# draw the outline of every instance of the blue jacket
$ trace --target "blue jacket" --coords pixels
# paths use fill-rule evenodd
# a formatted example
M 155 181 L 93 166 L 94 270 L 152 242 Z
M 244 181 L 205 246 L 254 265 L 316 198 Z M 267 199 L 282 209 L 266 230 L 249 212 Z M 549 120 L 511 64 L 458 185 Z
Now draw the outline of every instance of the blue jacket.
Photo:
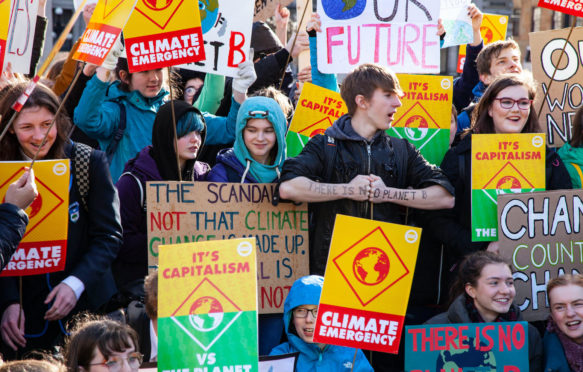
M 544 372 L 573 372 L 568 363 L 565 355 L 563 347 L 556 333 L 546 332 L 543 339 L 544 361 Z
M 327 345 L 322 349 L 314 343 L 307 343 L 295 334 L 289 332 L 289 326 L 292 319 L 292 313 L 293 309 L 301 305 L 318 305 L 323 284 L 323 277 L 314 275 L 303 277 L 295 281 L 284 303 L 284 321 L 286 333 L 289 341 L 276 347 L 271 351 L 270 355 L 278 355 L 299 352 L 298 361 L 296 371 L 301 372 L 316 372 L 335 371 L 333 372 L 351 371 L 354 355 L 356 350 L 357 355 L 353 372 L 368 372 L 373 370 L 361 350 L 346 347 L 331 345 Z
M 25 212 L 13 204 L 7 203 L 2 203 L 0 206 L 0 272 L 11 258 L 20 242 L 25 232 L 28 221 L 28 217 Z
M 457 126 L 457 132 L 459 133 L 471 127 L 471 116 L 472 112 L 476 105 L 472 104 L 467 107 L 458 115 L 457 120 L 458 121 Z M 481 82 L 479 82 L 472 91 L 473 97 L 473 103 L 477 103 L 484 93 L 487 87 Z
M 136 156 L 141 149 L 152 144 L 152 128 L 157 111 L 164 104 L 167 93 L 163 88 L 155 98 L 145 98 L 137 91 L 126 92 L 119 88 L 119 82 L 109 83 L 103 82 L 95 76 L 88 82 L 74 113 L 74 123 L 89 136 L 98 140 L 102 149 L 107 149 L 120 123 L 120 111 L 118 101 L 126 107 L 126 129 L 110 165 L 112 179 L 116 181 L 123 171 L 125 163 Z M 234 99 L 227 117 L 220 117 L 206 113 L 203 114 L 207 125 L 206 145 L 229 144 L 234 142 L 236 117 L 240 105 Z

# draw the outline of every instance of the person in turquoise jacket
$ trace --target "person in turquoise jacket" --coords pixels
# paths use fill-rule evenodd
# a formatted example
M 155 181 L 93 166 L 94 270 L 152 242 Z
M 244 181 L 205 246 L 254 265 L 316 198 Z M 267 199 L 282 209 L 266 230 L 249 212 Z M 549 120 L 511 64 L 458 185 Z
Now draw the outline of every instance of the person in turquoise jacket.
M 288 341 L 276 347 L 271 351 L 270 355 L 279 355 L 300 352 L 295 371 L 302 372 L 324 372 L 328 371 L 341 372 L 373 372 L 372 368 L 361 350 L 347 347 L 314 343 L 313 337 L 318 306 L 324 280 L 323 276 L 311 275 L 296 279 L 284 303 L 284 318 L 285 330 L 288 337 Z
M 574 189 L 581 189 L 583 182 L 583 107 L 580 107 L 576 112 L 573 122 L 572 129 L 572 136 L 570 141 L 562 146 L 558 151 L 559 156 L 564 163 L 570 176 L 572 183 Z

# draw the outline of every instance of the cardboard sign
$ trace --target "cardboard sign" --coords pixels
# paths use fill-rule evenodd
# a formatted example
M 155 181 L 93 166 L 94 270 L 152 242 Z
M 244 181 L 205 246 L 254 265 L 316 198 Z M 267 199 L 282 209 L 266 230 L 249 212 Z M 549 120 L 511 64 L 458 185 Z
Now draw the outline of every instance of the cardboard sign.
M 129 18 L 136 4 L 137 0 L 119 0 L 115 1 L 109 0 L 102 0 L 97 3 L 89 23 L 86 28 L 78 47 L 73 56 L 74 60 L 85 61 L 97 65 L 101 65 L 114 45 L 121 32 Z
M 200 11 L 202 29 L 206 59 L 181 66 L 183 68 L 234 77 L 237 75 L 238 65 L 246 60 L 249 52 L 252 29 L 253 0 L 203 0 L 199 4 L 205 4 L 205 8 Z
M 335 0 L 318 0 L 317 9 L 322 21 L 322 31 L 317 34 L 318 67 L 322 73 L 347 73 L 363 63 L 376 63 L 387 66 L 396 72 L 407 73 L 440 73 L 440 40 L 436 33 L 440 7 L 440 1 L 409 2 L 366 0 L 339 1 Z
M 443 45 L 440 47 L 444 48 L 457 45 L 464 45 L 473 41 L 473 36 L 472 21 L 468 14 L 467 8 L 471 4 L 471 0 L 441 0 L 440 16 L 442 19 L 443 25 L 446 32 Z
M 288 157 L 293 157 L 299 154 L 310 138 L 318 134 L 324 134 L 325 130 L 329 127 L 341 116 L 347 113 L 347 108 L 339 93 L 326 89 L 308 82 L 306 82 L 302 89 L 294 115 L 292 119 L 286 139 Z
M 8 27 L 2 27 L 0 30 L 0 74 L 2 73 L 4 64 L 4 60 L 6 49 L 6 43 L 8 35 Z M 5 25 L 9 25 L 11 8 L 11 0 L 2 0 L 0 3 L 0 23 Z
M 2 25 L 5 27 L 9 27 L 4 64 L 10 62 L 12 67 L 12 72 L 16 72 L 26 74 L 30 73 L 30 66 L 38 9 L 39 0 L 11 0 L 10 24 Z
M 516 271 L 513 274 L 516 291 L 515 303 L 519 305 L 524 318 L 529 321 L 545 320 L 549 313 L 546 286 L 550 280 L 566 273 L 576 273 L 583 272 L 582 264 L 583 260 L 583 194 L 581 190 L 575 191 L 561 190 L 559 191 L 540 192 L 529 194 L 516 194 L 500 195 L 498 204 L 499 226 L 499 244 L 500 254 L 508 259 Z
M 518 134 L 484 134 L 472 135 L 472 192 L 471 196 L 472 206 L 472 241 L 497 241 L 497 196 L 506 193 L 519 193 L 545 190 L 545 159 L 546 151 L 544 134 L 532 133 L 520 133 Z
M 516 372 L 529 371 L 528 323 L 524 321 L 518 322 L 479 323 L 411 326 L 406 326 L 405 345 L 405 371 L 412 372 L 439 371 L 493 371 Z
M 29 217 L 29 222 L 25 233 L 16 251 L 2 272 L 0 276 L 23 276 L 62 271 L 65 266 L 67 246 L 68 217 L 74 218 L 74 215 L 69 213 L 69 159 L 60 159 L 58 160 L 50 160 L 36 161 L 34 169 L 38 195 L 29 208 L 25 211 Z M 0 195 L 3 202 L 8 187 L 22 176 L 25 166 L 29 166 L 31 162 L 0 162 Z
M 268 356 L 259 356 L 259 372 L 292 372 L 296 371 L 297 360 L 299 355 L 299 351 L 295 353 L 278 355 Z
M 257 325 L 256 251 L 254 239 L 235 239 L 231 240 L 160 246 L 158 317 L 158 371 L 164 371 L 257 371 L 258 356 Z
M 534 107 L 540 115 L 540 128 L 547 131 L 547 143 L 549 147 L 560 147 L 571 139 L 572 123 L 576 110 L 581 106 L 581 99 L 583 71 L 579 57 L 579 40 L 583 40 L 583 27 L 575 27 L 565 48 L 565 43 L 570 29 L 554 30 L 548 30 L 543 32 L 529 33 L 531 51 L 532 69 L 535 80 L 540 82 Z M 564 47 L 566 51 L 558 65 L 559 57 Z M 540 111 L 542 100 L 547 90 L 548 94 Z M 554 73 L 554 82 L 550 82 Z
M 130 73 L 160 68 L 199 61 L 205 59 L 205 51 L 203 43 L 198 1 L 176 0 L 138 0 L 134 10 L 124 30 L 125 45 Z
M 314 334 L 314 342 L 318 342 L 397 354 L 415 267 L 421 233 L 421 229 L 413 227 L 358 218 L 337 214 L 335 222 L 323 287 Z
M 576 16 L 579 17 L 583 16 L 583 4 L 576 0 L 539 0 L 538 6 L 541 7 Z
M 254 0 L 253 22 L 264 21 L 273 16 L 279 3 L 282 6 L 286 6 L 292 3 L 294 0 Z M 301 0 L 299 1 L 305 1 Z
M 308 247 L 308 216 L 306 204 L 280 203 L 276 206 L 271 205 L 275 184 L 254 184 L 189 182 L 147 182 L 148 249 L 150 267 L 157 265 L 159 244 L 171 244 L 247 237 L 256 239 L 258 255 L 259 307 L 260 313 L 272 313 L 283 312 L 283 303 L 295 279 L 308 275 L 309 252 Z
M 386 132 L 391 136 L 408 139 L 419 150 L 426 160 L 433 164 L 439 165 L 449 147 L 449 140 L 452 102 L 453 98 L 452 77 L 446 76 L 412 75 L 399 74 L 398 78 L 405 95 L 401 98 L 402 106 L 398 108 L 391 128 Z
M 490 14 L 484 13 L 482 23 L 480 30 L 484 45 L 487 45 L 493 42 L 506 39 L 507 28 L 508 24 L 508 16 Z M 466 45 L 462 44 L 459 48 L 458 62 L 457 67 L 457 72 L 462 74 L 466 55 Z M 473 38 L 469 43 L 472 43 Z

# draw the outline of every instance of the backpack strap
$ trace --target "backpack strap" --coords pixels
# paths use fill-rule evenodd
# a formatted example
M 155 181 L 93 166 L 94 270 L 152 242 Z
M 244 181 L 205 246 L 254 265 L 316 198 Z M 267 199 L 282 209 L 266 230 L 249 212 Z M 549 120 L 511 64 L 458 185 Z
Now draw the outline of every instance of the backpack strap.
M 334 138 L 328 135 L 324 135 L 326 138 L 324 149 L 324 166 L 326 167 L 325 174 L 325 178 L 322 182 L 330 184 L 333 170 L 333 165 L 336 158 L 337 152 L 337 146 Z
M 144 187 L 141 180 L 134 174 L 131 172 L 125 172 L 120 175 L 120 179 L 125 175 L 131 176 L 136 182 L 138 185 L 140 192 L 141 207 L 145 213 L 147 209 L 146 199 L 144 191 Z
M 111 164 L 113 156 L 114 155 L 125 132 L 127 120 L 126 119 L 126 107 L 121 101 L 117 100 L 115 101 L 118 105 L 120 110 L 120 121 L 118 127 L 114 133 L 113 137 L 111 141 L 106 150 L 106 154 L 107 158 L 109 164 Z
M 75 182 L 80 195 L 82 204 L 85 210 L 88 211 L 88 196 L 90 189 L 90 158 L 93 150 L 91 147 L 81 143 L 74 143 L 73 148 L 73 162 L 75 174 Z

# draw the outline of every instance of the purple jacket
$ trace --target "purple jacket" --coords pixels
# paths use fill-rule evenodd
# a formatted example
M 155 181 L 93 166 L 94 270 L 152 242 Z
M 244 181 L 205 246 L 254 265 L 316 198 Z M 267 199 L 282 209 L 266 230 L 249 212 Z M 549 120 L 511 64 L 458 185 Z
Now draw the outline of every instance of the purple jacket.
M 216 164 L 209 173 L 207 177 L 207 181 L 216 182 L 232 182 L 241 183 L 241 178 L 246 169 L 243 165 L 237 158 L 232 147 L 228 149 L 224 149 L 219 152 L 216 159 Z M 248 172 L 243 183 L 258 183 L 258 181 Z
M 146 205 L 145 188 L 147 181 L 163 180 L 150 153 L 152 146 L 147 146 L 140 151 L 137 156 L 126 163 L 123 173 L 116 184 L 120 198 L 120 208 L 123 230 L 123 244 L 113 265 L 113 272 L 119 289 L 138 279 L 143 279 L 147 274 L 148 265 L 147 218 L 145 209 Z M 205 181 L 210 168 L 208 164 L 197 161 L 194 166 L 193 181 Z M 140 180 L 139 184 L 136 179 Z

